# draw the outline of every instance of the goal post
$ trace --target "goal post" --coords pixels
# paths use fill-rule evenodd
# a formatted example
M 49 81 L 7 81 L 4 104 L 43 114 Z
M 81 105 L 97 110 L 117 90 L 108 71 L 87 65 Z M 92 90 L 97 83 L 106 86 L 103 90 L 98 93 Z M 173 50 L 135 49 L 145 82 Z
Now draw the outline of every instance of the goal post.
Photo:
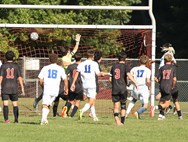
M 105 29 L 108 30 L 117 30 L 121 31 L 122 34 L 124 30 L 132 30 L 129 34 L 133 31 L 136 36 L 137 37 L 132 39 L 137 40 L 139 40 L 138 36 L 140 36 L 144 37 L 144 33 L 148 33 L 147 32 L 147 30 L 151 30 L 151 33 L 148 32 L 151 36 L 151 44 L 150 42 L 151 49 L 148 48 L 148 50 L 151 50 L 151 57 L 150 55 L 151 60 L 155 60 L 156 44 L 156 22 L 153 13 L 153 8 L 152 10 L 153 5 L 153 1 L 152 0 L 148 0 L 148 6 L 84 6 L 64 5 L 12 5 L 0 4 L 0 9 L 17 9 L 15 8 L 22 9 L 55 9 L 84 10 L 101 10 L 99 9 L 108 10 L 139 10 L 139 11 L 143 10 L 147 10 L 149 14 L 151 21 L 151 25 L 76 25 L 56 24 L 14 24 L 6 23 L 0 24 L 0 28 L 9 28 L 15 30 L 13 29 L 25 28 L 28 33 L 33 28 L 57 29 L 80 29 L 84 32 L 83 28 L 84 29 L 92 30 L 92 29 L 97 31 L 94 32 L 98 32 Z M 154 79 L 155 71 L 155 64 L 152 64 L 151 68 L 152 72 L 151 91 L 151 106 L 154 106 L 155 96 L 155 83 Z M 35 50 L 37 51 L 33 51 L 29 54 L 38 54 L 40 51 L 40 49 Z M 138 46 L 132 45 L 131 47 L 136 46 L 134 47 L 140 48 L 138 52 L 143 52 L 143 49 Z M 25 52 L 29 49 L 24 49 L 21 54 L 25 56 Z M 29 41 L 29 44 L 37 44 L 32 41 Z M 129 35 L 127 35 L 123 37 L 129 37 Z M 121 40 L 125 40 L 122 38 L 120 37 Z M 29 48 L 33 48 L 31 47 L 26 47 Z M 138 30 L 137 34 L 136 30 Z M 79 31 L 81 30 L 76 30 Z M 139 43 L 142 44 L 144 43 Z M 154 115 L 153 113 L 152 116 Z

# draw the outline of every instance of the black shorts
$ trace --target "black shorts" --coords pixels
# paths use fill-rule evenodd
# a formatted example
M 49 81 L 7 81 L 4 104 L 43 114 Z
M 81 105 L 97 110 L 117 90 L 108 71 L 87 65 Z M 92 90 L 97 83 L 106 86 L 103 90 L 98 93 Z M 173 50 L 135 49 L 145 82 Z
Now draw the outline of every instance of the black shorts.
M 167 93 L 161 90 L 160 93 L 161 91 L 161 96 L 160 100 L 163 101 L 167 101 L 171 100 L 172 96 L 171 93 Z
M 70 92 L 68 95 L 68 100 L 72 101 L 75 100 L 83 100 L 83 92 L 78 93 Z
M 61 94 L 60 94 L 55 98 L 54 102 L 60 101 L 58 100 L 61 98 L 65 101 L 67 101 L 68 97 L 68 95 L 64 95 L 63 93 Z
M 176 100 L 177 98 L 178 100 L 178 96 L 179 92 L 178 89 L 173 89 L 172 92 L 172 98 Z
M 122 94 L 112 94 L 112 102 L 115 102 L 113 103 L 118 102 L 125 102 L 127 99 L 127 91 Z
M 2 101 L 9 100 L 10 99 L 12 101 L 18 101 L 18 94 L 2 94 Z

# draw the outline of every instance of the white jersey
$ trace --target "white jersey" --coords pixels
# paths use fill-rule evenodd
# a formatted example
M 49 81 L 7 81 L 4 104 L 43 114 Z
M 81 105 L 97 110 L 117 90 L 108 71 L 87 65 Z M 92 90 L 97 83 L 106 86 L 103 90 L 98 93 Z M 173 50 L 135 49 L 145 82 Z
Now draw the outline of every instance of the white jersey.
M 66 76 L 65 72 L 63 68 L 56 64 L 49 64 L 51 65 L 44 66 L 38 76 L 39 78 L 44 80 L 44 92 L 42 93 L 47 94 L 49 94 L 53 96 L 58 96 L 60 84 L 61 79 L 65 80 Z
M 1 59 L 0 62 L 0 69 L 2 65 Z
M 172 60 L 175 64 L 176 62 L 176 61 L 174 57 L 173 53 L 168 51 L 169 52 L 167 52 L 161 57 L 160 61 L 159 70 L 163 65 L 164 67 L 164 57 L 166 54 L 170 54 L 172 56 Z
M 83 88 L 96 88 L 96 79 L 95 75 L 99 73 L 100 73 L 99 67 L 97 63 L 91 60 L 86 60 L 82 62 L 77 66 L 77 71 L 80 72 L 83 85 Z
M 133 76 L 136 81 L 137 85 L 139 86 L 146 85 L 146 79 L 149 78 L 150 80 L 151 74 L 151 70 L 150 69 L 146 67 L 141 65 L 142 66 L 139 66 L 132 68 L 130 72 Z

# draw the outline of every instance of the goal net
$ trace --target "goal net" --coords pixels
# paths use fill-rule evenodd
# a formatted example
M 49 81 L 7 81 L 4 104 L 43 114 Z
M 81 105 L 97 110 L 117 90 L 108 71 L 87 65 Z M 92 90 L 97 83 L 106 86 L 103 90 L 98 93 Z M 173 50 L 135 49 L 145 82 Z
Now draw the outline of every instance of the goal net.
M 77 33 L 81 35 L 81 39 L 77 53 L 78 52 L 82 54 L 85 59 L 86 57 L 86 53 L 88 49 L 100 49 L 103 53 L 103 59 L 101 63 L 101 67 L 103 71 L 109 72 L 112 65 L 117 62 L 116 55 L 118 52 L 123 50 L 127 54 L 128 58 L 127 63 L 129 66 L 131 68 L 138 65 L 137 59 L 143 54 L 148 55 L 151 59 L 151 50 L 152 46 L 151 39 L 152 33 L 151 29 L 136 29 L 132 30 L 128 29 L 89 29 L 84 27 L 81 29 L 56 29 L 36 28 L 38 29 L 30 28 L 0 28 L 0 57 L 3 58 L 6 50 L 10 49 L 14 51 L 17 57 L 17 61 L 21 67 L 25 84 L 25 91 L 26 97 L 33 98 L 37 96 L 42 92 L 41 88 L 38 84 L 38 80 L 37 77 L 42 67 L 50 63 L 48 59 L 50 53 L 57 53 L 60 59 L 62 56 L 62 50 L 65 46 L 69 46 L 72 50 L 75 45 L 74 37 Z M 96 109 L 97 113 L 106 114 L 112 113 L 111 90 L 111 84 L 108 79 L 108 77 L 100 77 L 99 80 L 100 87 L 100 91 L 97 96 L 97 100 Z M 39 36 L 37 40 L 32 40 L 29 35 L 33 32 L 37 32 Z

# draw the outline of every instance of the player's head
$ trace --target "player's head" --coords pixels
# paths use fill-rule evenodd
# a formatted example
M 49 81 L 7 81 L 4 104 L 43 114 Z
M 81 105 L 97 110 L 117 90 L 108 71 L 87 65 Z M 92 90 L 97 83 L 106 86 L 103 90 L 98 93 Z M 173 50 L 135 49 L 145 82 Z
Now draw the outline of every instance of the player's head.
M 49 57 L 50 63 L 57 63 L 58 59 L 58 55 L 56 54 L 51 54 Z
M 175 54 L 175 51 L 172 45 L 173 44 L 168 43 L 164 43 L 166 44 L 162 44 L 164 45 L 160 48 L 162 49 L 161 52 L 169 52 L 173 54 Z
M 170 54 L 166 54 L 164 57 L 165 64 L 167 62 L 172 62 L 172 55 Z
M 63 48 L 62 49 L 62 56 L 68 55 L 66 54 L 70 51 L 70 47 L 66 46 Z
M 90 49 L 90 50 L 87 51 L 87 58 L 93 58 L 94 56 L 94 51 Z
M 148 63 L 148 56 L 144 55 L 143 54 L 140 58 L 140 64 L 145 65 Z
M 5 57 L 7 61 L 13 61 L 13 60 L 15 56 L 14 52 L 12 51 L 8 51 L 5 53 Z
M 62 59 L 58 59 L 57 64 L 57 65 L 62 66 L 63 66 L 63 62 Z
M 98 60 L 102 59 L 102 52 L 100 50 L 96 50 L 94 54 L 94 61 L 100 61 Z
M 76 62 L 81 61 L 82 57 L 83 56 L 79 53 L 75 53 L 74 57 L 76 61 Z
M 118 53 L 117 57 L 118 55 L 118 60 L 121 61 L 125 61 L 127 57 L 126 53 L 125 52 L 122 52 Z

